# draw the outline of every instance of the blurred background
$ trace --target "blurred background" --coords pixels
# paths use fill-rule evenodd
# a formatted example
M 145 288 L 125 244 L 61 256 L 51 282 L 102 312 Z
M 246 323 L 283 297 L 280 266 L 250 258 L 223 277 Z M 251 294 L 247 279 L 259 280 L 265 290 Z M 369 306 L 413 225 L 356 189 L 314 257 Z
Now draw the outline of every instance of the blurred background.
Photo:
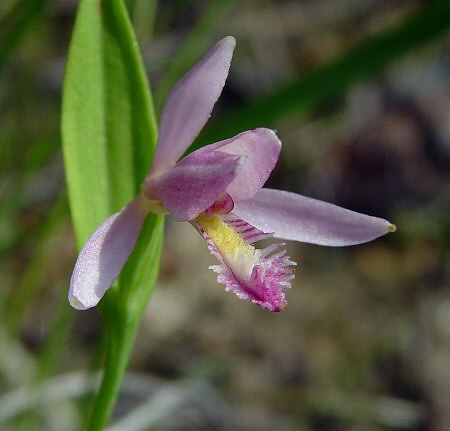
M 435 11 L 448 1 L 380 0 L 328 0 L 172 1 L 128 0 L 128 6 L 146 64 L 158 113 L 172 85 L 214 42 L 229 34 L 238 39 L 228 83 L 199 145 L 257 126 L 274 127 L 283 143 L 282 156 L 267 186 L 300 193 L 393 221 L 398 232 L 365 245 L 340 249 L 288 243 L 289 252 L 299 265 L 286 312 L 272 315 L 225 292 L 208 266 L 215 263 L 199 235 L 187 224 L 168 221 L 160 278 L 143 321 L 110 431 L 157 430 L 445 431 L 450 429 L 450 78 L 450 16 Z M 70 0 L 0 0 L 0 430 L 82 430 L 102 358 L 102 324 L 96 311 L 76 312 L 67 305 L 67 289 L 76 254 L 65 190 L 59 124 L 63 71 L 78 2 Z

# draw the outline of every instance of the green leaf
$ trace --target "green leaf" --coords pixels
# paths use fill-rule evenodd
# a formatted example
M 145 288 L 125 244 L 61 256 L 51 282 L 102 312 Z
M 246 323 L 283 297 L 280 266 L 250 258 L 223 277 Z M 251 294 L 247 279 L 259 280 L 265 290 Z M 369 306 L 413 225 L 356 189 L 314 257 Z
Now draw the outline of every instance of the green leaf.
M 151 165 L 157 132 L 150 92 L 134 34 L 130 24 L 126 9 L 122 0 L 81 0 L 70 47 L 63 93 L 63 114 L 62 125 L 63 147 L 70 204 L 75 231 L 79 248 L 107 216 L 118 211 L 140 192 L 140 185 Z M 100 303 L 108 329 L 108 343 L 103 379 L 86 429 L 92 431 L 103 430 L 111 415 L 132 348 L 139 322 L 155 283 L 159 268 L 159 262 L 162 245 L 164 217 L 151 214 L 146 220 L 138 242 L 124 269 L 116 288 L 110 290 Z
M 91 233 L 110 215 L 118 211 L 139 193 L 141 183 L 151 165 L 157 134 L 150 92 L 132 28 L 122 0 L 99 1 L 95 0 L 81 0 L 70 47 L 64 85 L 62 130 L 63 134 L 63 146 L 70 205 L 78 246 L 81 247 Z M 158 273 L 163 231 L 163 217 L 149 216 L 145 223 L 141 237 L 126 266 L 125 275 L 120 278 L 120 290 L 112 289 L 101 303 L 106 318 L 119 311 L 125 320 L 138 319 L 139 314 L 127 315 L 135 294 L 139 295 L 146 305 Z M 123 303 L 124 295 L 130 303 Z
M 126 10 L 121 0 L 98 1 L 94 0 L 81 0 L 69 52 L 64 85 L 62 126 L 63 146 L 69 197 L 73 221 L 79 248 L 103 220 L 112 213 L 117 212 L 139 192 L 140 185 L 151 164 L 157 134 L 151 97 L 142 63 Z

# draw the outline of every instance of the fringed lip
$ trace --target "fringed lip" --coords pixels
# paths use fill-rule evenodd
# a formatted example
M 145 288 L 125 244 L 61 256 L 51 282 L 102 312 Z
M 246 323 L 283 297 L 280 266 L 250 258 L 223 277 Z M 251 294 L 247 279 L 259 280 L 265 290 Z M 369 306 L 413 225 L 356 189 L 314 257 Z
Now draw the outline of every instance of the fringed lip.
M 292 266 L 296 265 L 282 248 L 284 243 L 273 244 L 263 249 L 257 249 L 252 244 L 256 242 L 271 237 L 271 233 L 265 233 L 231 214 L 224 216 L 212 216 L 200 215 L 193 223 L 196 228 L 205 240 L 211 253 L 217 258 L 220 264 L 209 267 L 218 274 L 217 281 L 225 286 L 225 290 L 235 293 L 238 298 L 249 301 L 267 310 L 274 312 L 279 312 L 285 309 L 287 305 L 285 290 L 291 287 L 291 282 L 294 278 Z

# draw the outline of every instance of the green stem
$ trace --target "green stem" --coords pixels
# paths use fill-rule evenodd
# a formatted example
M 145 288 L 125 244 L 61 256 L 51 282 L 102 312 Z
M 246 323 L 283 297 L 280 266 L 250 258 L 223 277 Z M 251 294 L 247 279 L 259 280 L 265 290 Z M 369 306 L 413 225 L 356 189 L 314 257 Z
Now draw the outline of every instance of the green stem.
M 102 300 L 99 306 L 105 321 L 107 339 L 106 356 L 104 366 L 104 373 L 100 387 L 95 399 L 87 431 L 101 431 L 107 425 L 113 410 L 136 336 L 140 321 L 152 292 L 158 275 L 159 265 L 163 239 L 164 216 L 149 215 L 145 223 L 134 250 L 122 272 L 119 282 L 119 289 L 112 288 Z
M 139 319 L 135 319 L 133 322 L 126 325 L 108 322 L 108 340 L 104 368 L 104 372 L 99 390 L 96 396 L 87 429 L 87 431 L 102 431 L 108 423 L 118 396 L 122 380 L 125 373 L 136 335 L 138 327 Z

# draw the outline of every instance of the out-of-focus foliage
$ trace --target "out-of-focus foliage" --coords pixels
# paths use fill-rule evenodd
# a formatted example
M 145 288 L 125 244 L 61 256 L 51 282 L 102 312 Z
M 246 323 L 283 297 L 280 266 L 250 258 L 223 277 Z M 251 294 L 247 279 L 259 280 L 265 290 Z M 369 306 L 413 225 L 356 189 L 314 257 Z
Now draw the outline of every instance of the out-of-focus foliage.
M 224 130 L 221 118 L 253 118 L 245 107 L 257 100 L 267 101 L 260 118 L 272 118 L 284 145 L 281 162 L 270 180 L 270 186 L 299 192 L 392 220 L 399 227 L 396 234 L 367 245 L 346 249 L 323 249 L 306 245 L 290 245 L 290 252 L 300 264 L 287 311 L 278 315 L 266 313 L 225 293 L 207 268 L 212 260 L 196 232 L 174 222 L 168 226 L 160 280 L 143 323 L 112 426 L 112 430 L 163 429 L 303 430 L 440 431 L 450 428 L 450 319 L 449 268 L 450 86 L 450 48 L 444 12 L 427 24 L 422 7 L 446 8 L 447 2 L 356 0 L 213 2 L 128 0 L 154 94 L 168 92 L 166 80 L 175 79 L 209 43 L 231 33 L 238 42 L 228 84 L 212 118 L 218 128 L 207 132 L 232 135 L 234 123 Z M 86 370 L 98 368 L 101 339 L 97 312 L 73 313 L 66 301 L 68 281 L 76 254 L 65 196 L 58 124 L 63 68 L 77 1 L 33 2 L 6 0 L 0 6 L 2 60 L 0 80 L 0 282 L 0 428 L 7 430 L 78 430 L 82 422 L 76 401 L 83 403 L 93 387 Z M 370 39 L 384 41 L 379 50 L 402 54 L 402 58 L 389 57 L 389 66 L 377 59 L 378 73 L 361 82 L 357 58 L 351 56 Z M 337 87 L 317 104 L 294 99 L 285 107 L 267 102 L 270 95 L 294 81 L 317 92 Z M 387 45 L 386 37 L 413 17 L 425 25 L 406 47 Z M 20 5 L 43 5 L 30 21 Z M 419 48 L 414 43 L 428 34 L 435 38 Z M 326 71 L 340 64 L 338 76 Z M 302 116 L 290 110 L 298 103 Z M 218 15 L 207 17 L 216 4 Z
M 4 10 L 0 10 L 0 39 L 0 71 L 14 51 L 15 47 L 26 35 L 30 28 L 41 16 L 43 10 L 49 1 L 47 0 L 36 0 L 32 2 L 25 0 L 12 2 L 7 4 Z
M 387 66 L 390 62 L 394 61 L 411 50 L 448 30 L 450 19 L 450 1 L 442 1 L 433 3 L 404 20 L 393 28 L 367 38 L 336 59 L 311 71 L 296 77 L 290 81 L 282 84 L 277 88 L 233 111 L 228 118 L 222 119 L 204 139 L 215 140 L 231 135 L 240 131 L 257 127 L 260 123 L 271 127 L 278 119 L 291 115 L 297 115 L 309 112 L 332 97 L 338 95 L 349 86 L 364 78 L 370 77 Z

